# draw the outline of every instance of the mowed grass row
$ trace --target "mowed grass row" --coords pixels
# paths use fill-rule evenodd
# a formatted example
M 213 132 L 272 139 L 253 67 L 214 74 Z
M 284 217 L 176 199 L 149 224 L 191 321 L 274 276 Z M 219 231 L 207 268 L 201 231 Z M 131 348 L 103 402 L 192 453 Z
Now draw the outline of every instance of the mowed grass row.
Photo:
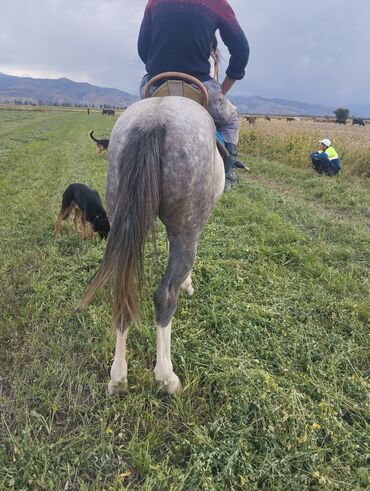
M 123 395 L 111 398 L 105 393 L 115 341 L 110 325 L 110 295 L 106 288 L 86 311 L 76 315 L 72 311 L 103 255 L 105 243 L 99 240 L 82 242 L 70 223 L 63 224 L 61 241 L 55 241 L 53 227 L 64 188 L 71 182 L 83 182 L 96 188 L 104 197 L 106 155 L 95 155 L 95 146 L 86 134 L 93 128 L 97 136 L 108 136 L 114 119 L 81 113 L 0 111 L 1 179 L 1 261 L 0 394 L 0 489 L 147 490 L 243 490 L 366 489 L 369 484 L 368 384 L 369 259 L 368 181 L 346 176 L 331 179 L 317 176 L 310 170 L 282 162 L 257 160 L 243 156 L 253 172 L 243 176 L 237 188 L 221 198 L 201 238 L 193 278 L 195 294 L 191 300 L 181 294 L 173 327 L 173 363 L 183 383 L 183 393 L 171 399 L 158 393 L 152 372 L 155 361 L 155 326 L 151 299 L 166 261 L 164 233 L 160 224 L 158 266 L 153 261 L 150 243 L 146 255 L 146 283 L 142 301 L 143 328 L 132 328 L 129 337 L 129 387 Z

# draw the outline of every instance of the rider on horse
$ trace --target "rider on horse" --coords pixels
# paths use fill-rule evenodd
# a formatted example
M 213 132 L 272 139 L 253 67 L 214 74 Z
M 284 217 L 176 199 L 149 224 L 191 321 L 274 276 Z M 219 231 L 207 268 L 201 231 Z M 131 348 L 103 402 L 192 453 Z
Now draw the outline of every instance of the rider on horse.
M 207 109 L 214 120 L 215 124 L 225 143 L 229 156 L 224 158 L 225 176 L 225 191 L 235 184 L 237 179 L 234 167 L 243 166 L 237 160 L 237 147 L 240 125 L 236 107 L 227 99 L 226 95 L 236 81 L 244 77 L 249 55 L 249 46 L 245 35 L 236 18 L 232 9 L 226 0 L 149 0 L 145 10 L 138 41 L 139 56 L 145 64 L 147 72 L 141 83 L 141 95 L 143 96 L 145 86 L 151 78 L 161 73 L 170 71 L 183 72 L 196 78 L 202 82 L 208 91 L 209 103 Z M 210 76 L 210 61 L 211 48 L 217 29 L 229 51 L 230 57 L 225 79 L 221 84 Z

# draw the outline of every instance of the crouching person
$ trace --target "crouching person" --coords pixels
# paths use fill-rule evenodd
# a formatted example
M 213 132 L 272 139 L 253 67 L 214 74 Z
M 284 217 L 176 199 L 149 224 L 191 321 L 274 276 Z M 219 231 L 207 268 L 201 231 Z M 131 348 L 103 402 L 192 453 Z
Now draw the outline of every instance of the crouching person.
M 336 151 L 331 145 L 331 141 L 327 138 L 320 141 L 319 151 L 314 152 L 310 154 L 311 163 L 316 172 L 320 174 L 325 174 L 329 176 L 334 176 L 340 171 L 341 167 L 340 160 Z

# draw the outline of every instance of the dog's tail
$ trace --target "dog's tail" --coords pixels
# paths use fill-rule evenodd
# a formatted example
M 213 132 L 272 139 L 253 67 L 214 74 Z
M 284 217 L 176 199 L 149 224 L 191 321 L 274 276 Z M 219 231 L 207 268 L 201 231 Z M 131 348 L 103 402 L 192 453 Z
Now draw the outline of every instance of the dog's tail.
M 112 277 L 113 283 L 113 306 L 112 319 L 114 324 L 124 331 L 131 320 L 140 323 L 140 317 L 137 291 L 140 287 L 141 280 L 143 275 L 143 263 L 145 243 L 147 235 L 150 230 L 154 233 L 155 219 L 158 213 L 160 198 L 161 166 L 161 157 L 166 128 L 160 123 L 156 123 L 147 127 L 136 127 L 131 129 L 127 135 L 125 145 L 121 152 L 117 164 L 119 184 L 116 207 L 103 260 L 91 284 L 87 289 L 80 303 L 80 308 L 86 306 L 92 299 L 97 291 L 101 287 Z
M 93 136 L 94 130 L 90 131 L 89 134 L 90 138 L 96 142 L 100 141 L 98 140 Z

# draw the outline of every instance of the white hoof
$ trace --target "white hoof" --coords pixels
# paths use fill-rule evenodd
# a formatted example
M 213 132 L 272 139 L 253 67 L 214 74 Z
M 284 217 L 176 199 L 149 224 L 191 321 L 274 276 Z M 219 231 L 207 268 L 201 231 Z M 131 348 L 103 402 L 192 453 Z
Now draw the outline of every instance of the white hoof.
M 164 380 L 160 381 L 158 381 L 160 386 L 160 390 L 165 393 L 169 395 L 173 395 L 181 390 L 181 383 L 178 377 L 173 373 L 170 377 Z
M 190 297 L 194 295 L 194 288 L 191 286 L 185 288 L 184 289 L 188 296 L 190 296 Z
M 109 395 L 114 395 L 120 392 L 127 387 L 127 379 L 124 379 L 120 382 L 114 382 L 111 380 L 109 381 L 108 386 L 108 391 Z

